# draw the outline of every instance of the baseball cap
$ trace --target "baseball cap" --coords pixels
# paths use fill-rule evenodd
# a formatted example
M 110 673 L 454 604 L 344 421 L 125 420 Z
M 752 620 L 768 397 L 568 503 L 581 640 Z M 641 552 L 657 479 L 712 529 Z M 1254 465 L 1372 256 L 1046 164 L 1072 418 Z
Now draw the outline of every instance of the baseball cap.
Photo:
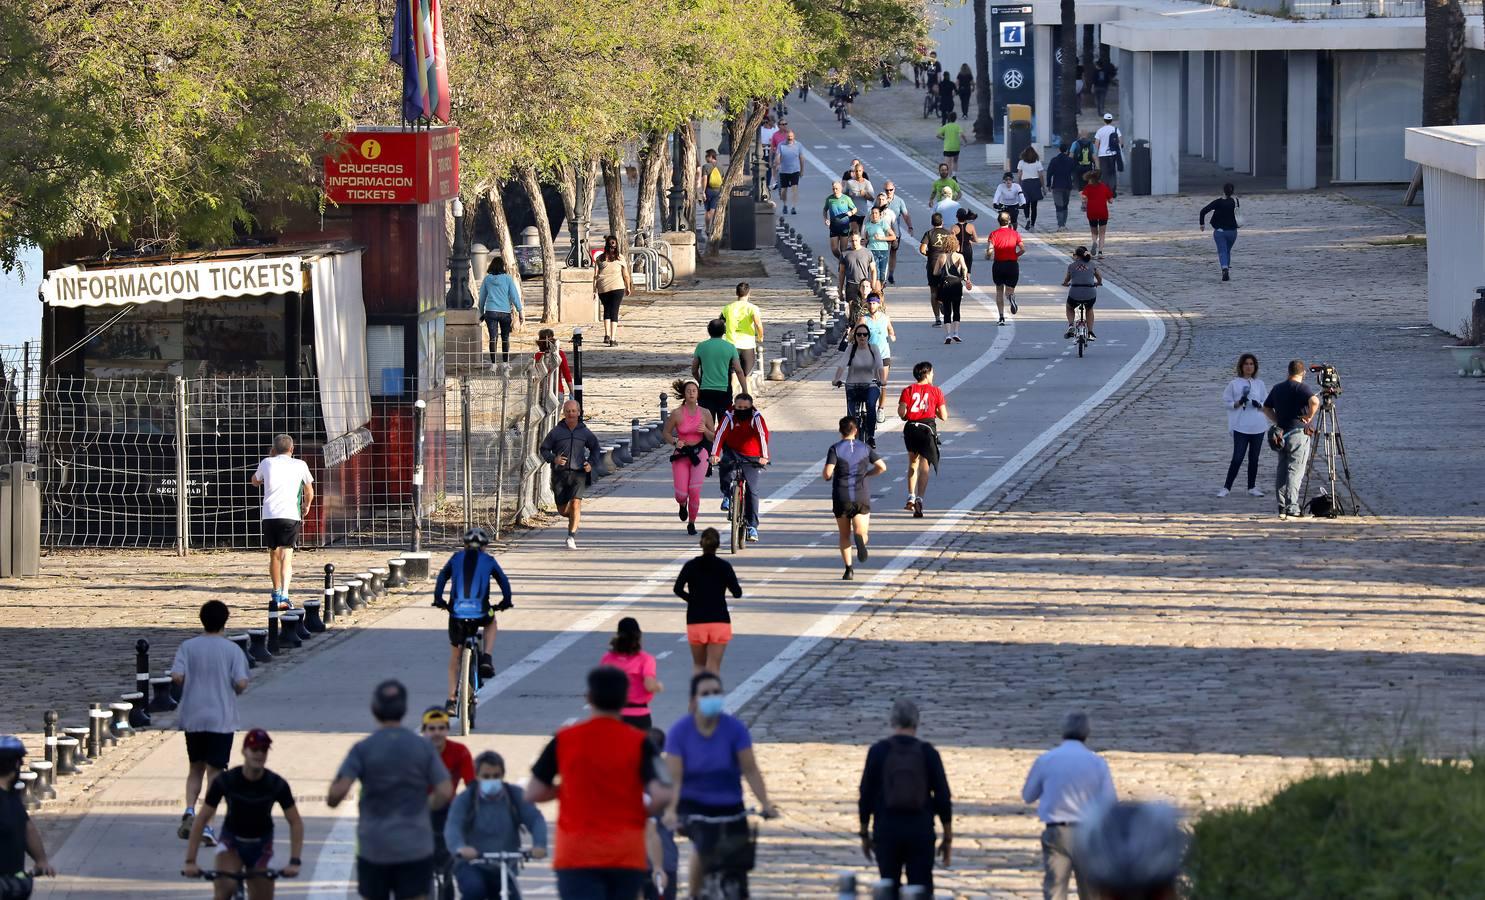
M 0 735 L 0 755 L 24 756 L 26 752 L 24 745 L 18 738 L 12 735 Z
M 245 736 L 243 743 L 244 749 L 257 749 L 266 750 L 270 748 L 272 744 L 272 739 L 266 730 L 260 728 L 256 728 L 249 731 Z
M 1105 113 L 1103 116 L 1103 120 L 1106 122 L 1111 122 L 1115 119 L 1112 113 Z
M 440 706 L 434 706 L 427 709 L 423 714 L 421 719 L 422 725 L 435 724 L 446 724 L 450 721 L 450 717 L 444 708 Z

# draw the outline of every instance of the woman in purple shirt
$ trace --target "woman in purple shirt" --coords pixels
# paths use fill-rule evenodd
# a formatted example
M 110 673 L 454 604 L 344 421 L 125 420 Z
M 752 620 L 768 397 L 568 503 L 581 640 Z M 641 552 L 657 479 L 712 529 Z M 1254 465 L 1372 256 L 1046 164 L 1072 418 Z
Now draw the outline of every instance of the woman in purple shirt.
M 664 824 L 671 830 L 683 825 L 688 816 L 721 817 L 744 814 L 742 783 L 744 777 L 762 808 L 762 816 L 768 820 L 779 815 L 777 808 L 769 801 L 766 786 L 756 761 L 748 728 L 738 719 L 723 712 L 725 700 L 721 678 L 710 672 L 702 672 L 691 678 L 690 713 L 673 724 L 666 737 L 665 754 L 674 788 L 672 807 L 665 813 Z M 695 851 L 694 838 L 690 864 L 691 896 L 699 895 L 705 874 Z

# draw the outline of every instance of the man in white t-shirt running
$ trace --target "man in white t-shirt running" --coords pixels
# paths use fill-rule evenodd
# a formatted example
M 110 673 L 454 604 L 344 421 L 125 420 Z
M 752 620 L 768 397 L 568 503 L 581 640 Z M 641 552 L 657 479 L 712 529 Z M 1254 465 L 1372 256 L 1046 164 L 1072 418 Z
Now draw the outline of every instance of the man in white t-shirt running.
M 302 518 L 314 498 L 313 477 L 307 465 L 293 456 L 295 443 L 290 435 L 280 434 L 275 439 L 271 455 L 260 461 L 251 483 L 263 488 L 262 529 L 264 544 L 270 554 L 269 571 L 273 589 L 272 597 L 276 605 L 289 606 L 289 591 L 292 575 L 292 555 L 299 535 Z
M 1097 151 L 1101 180 L 1113 190 L 1117 190 L 1118 159 L 1122 150 L 1123 135 L 1114 124 L 1114 117 L 1112 113 L 1105 113 L 1102 118 L 1104 123 L 1093 135 Z

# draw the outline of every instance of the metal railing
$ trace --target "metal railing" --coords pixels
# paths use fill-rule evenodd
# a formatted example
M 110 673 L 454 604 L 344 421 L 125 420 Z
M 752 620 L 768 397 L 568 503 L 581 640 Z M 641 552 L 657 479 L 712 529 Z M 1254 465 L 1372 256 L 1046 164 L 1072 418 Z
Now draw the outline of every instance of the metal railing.
M 1196 0 L 1207 4 L 1285 18 L 1310 19 L 1344 19 L 1367 18 L 1418 17 L 1424 16 L 1424 0 Z M 1461 4 L 1465 17 L 1481 15 L 1482 11 L 1482 0 L 1465 0 Z

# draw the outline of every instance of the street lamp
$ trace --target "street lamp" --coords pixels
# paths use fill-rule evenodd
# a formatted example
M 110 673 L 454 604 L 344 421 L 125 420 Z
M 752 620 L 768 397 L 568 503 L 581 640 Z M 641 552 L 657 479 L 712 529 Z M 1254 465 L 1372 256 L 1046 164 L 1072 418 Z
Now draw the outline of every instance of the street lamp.
M 575 167 L 574 196 L 576 209 L 572 218 L 570 230 L 574 267 L 586 267 L 591 265 L 591 258 L 588 252 L 588 223 L 586 205 L 584 201 L 587 191 L 587 166 L 582 165 Z
M 674 232 L 688 231 L 686 211 L 683 209 L 685 193 L 682 180 L 685 176 L 683 169 L 683 150 L 681 133 L 678 127 L 672 137 L 672 177 L 669 192 L 669 211 L 667 230 Z
M 456 197 L 452 204 L 454 223 L 453 247 L 449 262 L 450 282 L 446 298 L 446 307 L 450 309 L 468 309 L 474 306 L 473 297 L 470 290 L 470 257 L 464 207 L 461 200 Z

